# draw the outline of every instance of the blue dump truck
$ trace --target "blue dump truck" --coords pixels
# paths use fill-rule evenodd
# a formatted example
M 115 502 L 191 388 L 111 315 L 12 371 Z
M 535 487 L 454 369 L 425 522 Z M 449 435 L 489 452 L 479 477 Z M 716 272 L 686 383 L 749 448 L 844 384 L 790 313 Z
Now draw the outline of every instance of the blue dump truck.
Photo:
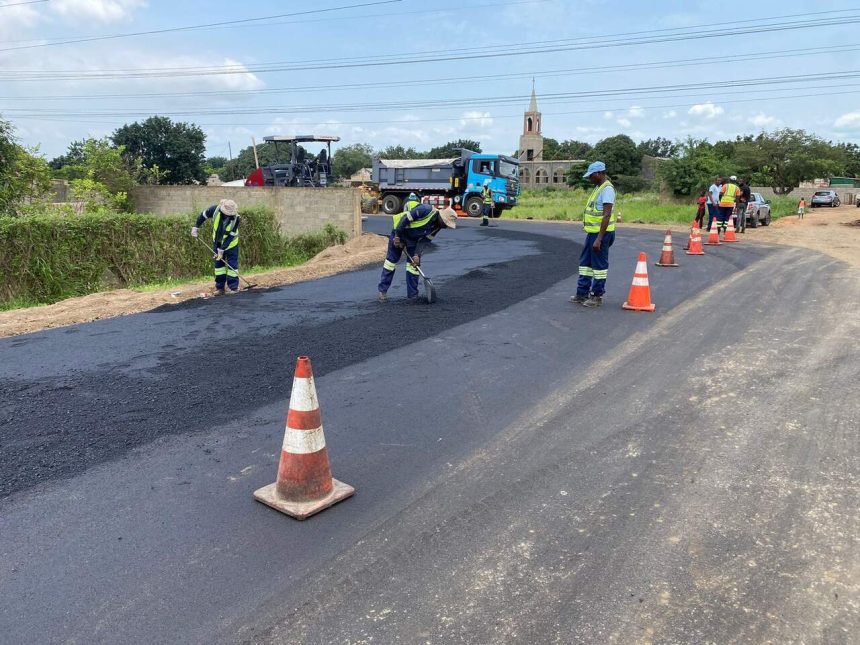
M 519 195 L 518 160 L 504 155 L 484 154 L 460 148 L 460 157 L 445 159 L 402 159 L 396 160 L 373 158 L 372 181 L 378 186 L 381 208 L 387 215 L 400 212 L 409 193 L 414 192 L 421 198 L 425 197 L 444 196 L 452 199 L 454 208 L 471 217 L 477 217 L 481 215 L 482 200 L 481 193 L 485 180 L 489 179 L 494 203 L 494 217 L 499 217 L 503 210 L 515 207 Z

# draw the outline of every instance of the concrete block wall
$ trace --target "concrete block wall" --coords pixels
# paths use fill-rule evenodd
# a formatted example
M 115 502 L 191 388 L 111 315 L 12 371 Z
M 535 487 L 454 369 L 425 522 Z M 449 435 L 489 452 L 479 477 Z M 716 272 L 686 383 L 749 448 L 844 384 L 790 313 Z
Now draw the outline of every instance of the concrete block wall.
M 266 206 L 274 212 L 283 236 L 291 236 L 320 230 L 329 223 L 344 231 L 352 238 L 361 234 L 360 191 L 352 188 L 300 188 L 200 186 L 138 186 L 129 194 L 137 212 L 158 215 L 168 215 L 197 213 L 222 199 L 233 199 L 238 204 L 240 213 L 243 207 L 254 206 Z

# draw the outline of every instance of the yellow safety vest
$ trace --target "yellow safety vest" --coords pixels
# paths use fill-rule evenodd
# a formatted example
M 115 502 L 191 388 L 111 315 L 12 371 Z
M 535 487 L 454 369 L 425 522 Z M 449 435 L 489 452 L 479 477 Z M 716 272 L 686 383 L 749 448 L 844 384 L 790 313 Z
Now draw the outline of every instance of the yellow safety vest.
M 482 190 L 483 203 L 490 206 L 493 202 L 491 189 L 488 187 L 484 187 Z
M 598 211 L 596 207 L 596 201 L 598 196 L 603 189 L 608 186 L 612 186 L 611 181 L 607 180 L 599 186 L 593 190 L 588 199 L 586 205 L 583 215 L 583 227 L 586 233 L 599 233 L 603 218 L 603 214 L 602 210 Z M 615 219 L 610 217 L 606 232 L 615 231 Z
M 720 195 L 720 207 L 733 207 L 735 204 L 735 199 L 740 188 L 734 184 L 730 183 L 726 185 L 726 190 Z
M 230 237 L 230 241 L 228 245 L 221 248 L 226 251 L 231 249 L 237 246 L 239 242 L 239 237 L 238 230 L 234 236 L 229 236 L 236 224 L 238 215 L 231 218 L 225 226 L 223 232 L 224 237 Z M 219 243 L 223 243 L 224 240 L 216 240 L 216 236 L 219 228 L 221 215 L 220 207 L 217 207 L 213 217 L 213 242 Z
M 393 227 L 396 229 L 401 219 L 409 212 L 420 204 L 420 202 L 413 200 L 411 200 L 404 203 L 404 208 L 403 212 L 394 214 L 392 215 Z

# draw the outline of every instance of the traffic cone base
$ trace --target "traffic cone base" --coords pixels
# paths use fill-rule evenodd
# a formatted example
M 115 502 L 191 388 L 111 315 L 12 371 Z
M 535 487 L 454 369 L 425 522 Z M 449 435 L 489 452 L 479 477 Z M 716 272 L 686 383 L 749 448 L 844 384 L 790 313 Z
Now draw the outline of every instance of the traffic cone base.
M 709 234 L 705 245 L 721 245 L 722 243 L 719 237 L 719 229 L 718 225 L 717 220 L 714 220 L 713 224 L 709 230 Z
M 671 230 L 667 230 L 664 241 L 660 258 L 655 264 L 656 266 L 667 267 L 678 267 L 678 264 L 675 262 L 672 244 Z
M 655 304 L 651 302 L 650 295 L 650 289 L 647 271 L 647 257 L 644 252 L 640 252 L 628 298 L 622 305 L 623 309 L 638 311 L 654 312 L 655 308 Z
M 254 498 L 264 504 L 297 519 L 302 520 L 331 506 L 354 494 L 354 488 L 332 478 L 315 385 L 309 357 L 298 357 L 293 383 L 276 481 L 255 491 Z
M 299 520 L 303 520 L 353 495 L 355 491 L 353 487 L 338 480 L 332 478 L 332 491 L 326 496 L 321 499 L 303 502 L 290 501 L 280 496 L 277 490 L 277 483 L 273 483 L 261 488 L 254 492 L 254 498 L 264 504 Z

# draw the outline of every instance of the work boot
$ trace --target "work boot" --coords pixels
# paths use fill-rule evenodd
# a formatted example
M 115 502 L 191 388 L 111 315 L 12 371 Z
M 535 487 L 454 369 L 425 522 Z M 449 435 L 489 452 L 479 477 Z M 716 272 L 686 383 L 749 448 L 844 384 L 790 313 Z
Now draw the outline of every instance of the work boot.
M 569 298 L 570 302 L 576 304 L 584 304 L 587 300 L 587 296 L 581 295 L 576 295 Z
M 488 220 L 484 219 L 480 225 L 481 226 L 489 226 L 489 224 Z
M 238 289 L 230 289 L 225 292 L 227 296 L 228 295 L 235 295 L 238 293 Z
M 583 306 L 593 308 L 602 306 L 603 302 L 603 296 L 599 295 L 591 294 L 588 299 L 583 302 Z
M 224 288 L 216 288 L 214 294 L 212 295 L 216 296 L 220 296 L 225 294 L 225 292 Z
M 414 296 L 407 297 L 407 303 L 411 305 L 418 304 L 420 300 L 418 295 Z
M 383 292 L 379 292 L 377 298 L 378 302 L 383 303 L 387 302 L 388 298 L 387 299 L 387 294 Z

